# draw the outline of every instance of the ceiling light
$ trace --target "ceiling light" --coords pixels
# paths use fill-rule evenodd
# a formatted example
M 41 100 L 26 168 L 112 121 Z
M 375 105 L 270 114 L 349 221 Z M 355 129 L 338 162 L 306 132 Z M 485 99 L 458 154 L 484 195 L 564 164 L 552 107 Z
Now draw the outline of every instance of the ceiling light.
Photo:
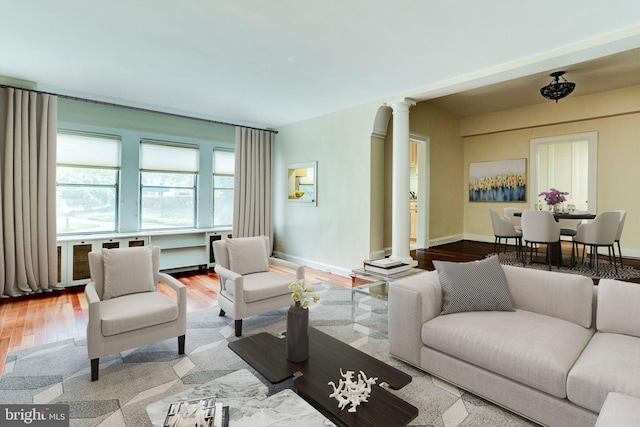
M 556 101 L 569 95 L 573 91 L 575 87 L 575 83 L 569 82 L 563 77 L 565 71 L 558 71 L 550 74 L 553 79 L 550 84 L 541 88 L 540 91 L 543 97 Z M 561 77 L 563 81 L 559 81 Z

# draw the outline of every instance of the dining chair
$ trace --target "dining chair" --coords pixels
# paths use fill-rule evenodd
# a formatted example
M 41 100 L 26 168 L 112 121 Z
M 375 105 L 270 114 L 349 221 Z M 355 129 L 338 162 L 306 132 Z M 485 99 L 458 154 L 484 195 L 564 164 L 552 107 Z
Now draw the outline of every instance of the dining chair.
M 590 267 L 592 267 L 595 259 L 596 270 L 596 274 L 599 274 L 598 263 L 598 247 L 608 247 L 609 262 L 612 263 L 612 253 L 618 231 L 620 220 L 620 213 L 616 211 L 611 211 L 598 214 L 593 221 L 580 225 L 577 229 L 577 234 L 573 237 L 572 254 L 572 264 L 578 249 L 578 245 L 583 245 L 582 259 L 584 260 L 585 247 L 589 246 L 590 250 Z M 613 264 L 617 275 L 617 265 L 614 251 Z
M 617 210 L 613 212 L 617 212 L 620 214 L 620 218 L 615 242 L 617 243 L 618 248 L 618 252 L 620 260 L 621 267 L 623 267 L 623 261 L 621 252 L 620 241 L 621 236 L 624 226 L 626 218 L 626 210 Z M 615 249 L 614 251 L 614 258 L 615 256 Z
M 521 217 L 519 216 L 513 216 L 516 212 L 521 214 L 522 210 L 518 208 L 510 207 L 506 207 L 504 208 L 503 209 L 503 216 L 507 219 L 514 225 L 516 230 L 521 232 Z
M 490 213 L 495 237 L 494 242 L 494 253 L 499 255 L 502 238 L 505 240 L 505 254 L 508 241 L 511 238 L 515 239 L 516 247 L 516 256 L 520 257 L 522 242 L 522 232 L 517 230 L 512 222 L 505 218 L 500 217 L 500 216 L 495 209 L 490 209 Z M 497 253 L 496 250 L 496 244 L 497 246 Z
M 579 219 L 558 219 L 561 228 L 560 235 L 563 236 L 574 237 L 577 231 L 577 227 L 583 222 Z
M 546 244 L 547 249 L 546 254 L 550 271 L 551 269 L 551 261 L 554 254 L 556 254 L 558 270 L 560 267 L 561 254 L 560 239 L 560 225 L 555 219 L 552 213 L 547 211 L 527 210 L 522 213 L 522 238 L 525 243 L 523 261 L 523 267 L 526 263 L 526 259 L 527 249 L 530 249 L 530 263 L 533 263 L 533 244 Z

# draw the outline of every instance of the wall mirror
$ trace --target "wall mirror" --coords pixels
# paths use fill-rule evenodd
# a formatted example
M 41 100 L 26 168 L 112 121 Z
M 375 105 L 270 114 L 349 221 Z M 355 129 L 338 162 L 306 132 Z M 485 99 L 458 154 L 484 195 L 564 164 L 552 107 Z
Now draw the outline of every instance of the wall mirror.
M 315 206 L 317 203 L 317 162 L 307 162 L 303 163 L 290 164 L 287 166 L 288 188 L 288 202 L 311 205 Z

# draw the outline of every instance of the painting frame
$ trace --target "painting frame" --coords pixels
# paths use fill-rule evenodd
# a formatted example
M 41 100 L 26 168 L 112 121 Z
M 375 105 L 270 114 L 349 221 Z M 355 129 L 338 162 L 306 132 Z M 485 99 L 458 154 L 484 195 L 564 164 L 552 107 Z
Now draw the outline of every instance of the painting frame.
M 469 202 L 526 202 L 527 171 L 526 169 L 527 165 L 526 158 L 517 158 L 519 159 L 499 160 L 495 161 L 473 162 L 469 162 L 469 175 L 468 179 L 469 187 Z
M 317 206 L 318 161 L 290 164 L 287 165 L 287 203 L 303 206 Z

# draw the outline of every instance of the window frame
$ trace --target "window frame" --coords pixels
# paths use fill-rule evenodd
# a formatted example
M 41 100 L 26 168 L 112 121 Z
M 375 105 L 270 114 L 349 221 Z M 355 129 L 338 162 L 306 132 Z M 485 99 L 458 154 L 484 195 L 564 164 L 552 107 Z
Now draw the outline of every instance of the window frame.
M 61 236 L 86 235 L 95 234 L 104 234 L 118 232 L 120 227 L 120 202 L 122 139 L 120 136 L 111 134 L 103 133 L 79 131 L 64 129 L 58 129 L 55 136 L 66 135 L 79 136 L 97 139 L 117 141 L 117 166 L 99 166 L 91 164 L 67 163 L 59 163 L 56 159 L 56 207 L 60 203 L 58 196 L 58 189 L 67 188 L 114 188 L 114 212 L 113 229 L 104 230 L 72 231 L 61 231 L 56 228 L 56 235 Z M 115 171 L 113 184 L 96 184 L 86 183 L 82 184 L 74 183 L 61 183 L 58 179 L 58 168 L 71 168 L 101 170 L 111 170 Z M 59 220 L 59 209 L 56 209 L 56 224 Z
M 534 204 L 538 203 L 538 186 L 539 174 L 538 170 L 539 166 L 538 146 L 545 144 L 550 145 L 568 143 L 583 140 L 588 140 L 588 169 L 587 173 L 588 179 L 588 187 L 587 210 L 592 213 L 597 213 L 597 163 L 598 151 L 597 147 L 598 141 L 598 132 L 588 132 L 530 139 L 530 181 L 529 200 L 530 208 L 534 209 Z M 547 191 L 548 189 L 542 190 Z
M 234 206 L 233 197 L 232 198 L 232 207 L 231 205 L 232 214 L 231 223 L 227 224 L 216 224 L 215 220 L 216 208 L 216 199 L 215 194 L 216 190 L 227 191 L 231 191 L 232 197 L 235 187 L 235 166 L 232 174 L 224 173 L 216 173 L 215 163 L 216 152 L 221 152 L 233 154 L 235 164 L 235 151 L 226 149 L 215 148 L 213 149 L 212 166 L 212 187 L 211 196 L 212 210 L 211 219 L 213 228 L 229 228 L 233 226 L 233 214 Z M 216 187 L 215 181 L 216 176 L 231 177 L 234 179 L 231 187 Z
M 199 164 L 200 148 L 198 145 L 148 139 L 141 139 L 139 144 L 140 154 L 138 169 L 139 178 L 138 199 L 138 231 L 157 231 L 176 230 L 193 229 L 198 227 L 198 209 L 199 173 L 200 175 Z M 193 215 L 191 225 L 179 226 L 174 225 L 170 226 L 152 227 L 143 227 L 144 221 L 142 198 L 144 189 L 150 188 L 167 189 L 181 190 L 179 189 L 188 189 L 193 191 Z M 168 170 L 162 169 L 147 169 L 142 167 L 143 161 L 143 145 L 145 144 L 195 150 L 197 158 L 195 171 Z M 153 173 L 175 175 L 188 175 L 193 176 L 193 187 L 146 185 L 143 184 L 144 173 Z

